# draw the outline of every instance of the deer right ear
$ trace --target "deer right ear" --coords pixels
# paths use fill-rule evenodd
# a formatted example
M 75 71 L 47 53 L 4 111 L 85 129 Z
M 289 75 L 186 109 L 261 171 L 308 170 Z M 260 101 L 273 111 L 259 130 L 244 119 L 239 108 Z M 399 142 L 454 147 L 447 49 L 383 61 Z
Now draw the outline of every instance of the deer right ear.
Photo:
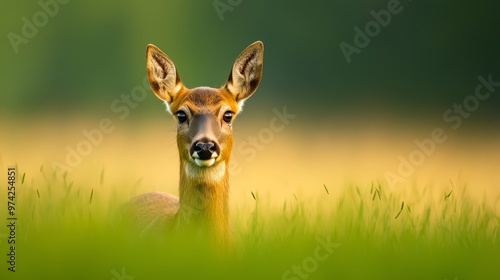
M 156 96 L 160 99 L 167 102 L 167 104 L 171 104 L 175 99 L 183 87 L 183 86 L 174 64 L 167 55 L 154 45 L 149 44 L 146 51 L 147 63 L 148 79 L 151 87 Z
M 243 105 L 243 102 L 251 96 L 256 90 L 262 78 L 263 60 L 264 47 L 262 41 L 256 41 L 245 49 L 237 58 L 234 63 L 231 71 L 225 86 L 239 104 L 241 109 Z

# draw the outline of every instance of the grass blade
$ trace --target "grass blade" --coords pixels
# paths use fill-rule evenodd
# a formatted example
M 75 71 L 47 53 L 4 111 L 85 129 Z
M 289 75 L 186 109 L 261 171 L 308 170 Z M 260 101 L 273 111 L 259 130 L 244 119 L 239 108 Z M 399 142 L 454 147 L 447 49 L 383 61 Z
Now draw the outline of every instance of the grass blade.
M 453 188 L 447 195 L 445 192 L 445 197 L 444 198 L 445 200 L 449 198 L 453 192 Z
M 92 188 L 90 196 L 89 204 L 92 204 L 93 196 L 93 188 Z
M 329 191 L 326 186 L 325 184 L 323 185 L 325 190 L 328 195 L 329 195 Z
M 404 201 L 402 201 L 401 207 L 399 212 L 398 213 L 395 218 L 396 219 L 399 217 L 402 212 L 404 208 Z

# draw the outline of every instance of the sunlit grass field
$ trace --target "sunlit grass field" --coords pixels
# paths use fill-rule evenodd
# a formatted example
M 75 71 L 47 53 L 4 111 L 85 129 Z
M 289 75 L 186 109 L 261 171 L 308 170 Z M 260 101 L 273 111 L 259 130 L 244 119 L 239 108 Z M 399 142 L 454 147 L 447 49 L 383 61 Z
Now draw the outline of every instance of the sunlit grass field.
M 307 156 L 293 148 L 301 145 L 290 140 L 301 133 L 292 129 L 276 136 L 252 161 L 235 151 L 232 160 L 239 162 L 241 169 L 231 176 L 231 222 L 235 240 L 231 252 L 221 252 L 197 234 L 178 236 L 165 233 L 140 236 L 115 220 L 116 212 L 122 204 L 134 196 L 147 191 L 160 190 L 177 194 L 178 167 L 175 146 L 175 131 L 165 124 L 155 124 L 133 130 L 123 129 L 109 135 L 73 172 L 57 173 L 50 165 L 52 160 L 63 161 L 65 154 L 64 145 L 73 145 L 80 140 L 78 135 L 61 140 L 38 139 L 44 148 L 30 154 L 28 147 L 34 143 L 28 132 L 16 143 L 3 139 L 1 146 L 13 148 L 3 152 L 1 172 L 6 173 L 8 167 L 17 167 L 16 213 L 17 217 L 16 248 L 16 273 L 9 272 L 7 234 L 3 225 L 0 234 L 0 249 L 3 255 L 0 279 L 295 279 L 497 279 L 500 275 L 500 192 L 493 187 L 498 185 L 498 174 L 494 173 L 498 144 L 492 144 L 488 155 L 481 154 L 479 162 L 469 156 L 479 151 L 466 140 L 467 149 L 460 149 L 462 144 L 451 140 L 408 179 L 395 188 L 388 185 L 383 176 L 385 170 L 394 171 L 397 167 L 397 155 L 412 151 L 411 141 L 384 141 L 384 132 L 365 132 L 372 137 L 352 136 L 339 128 L 341 137 L 321 135 Z M 7 225 L 7 190 L 2 187 L 0 220 Z M 245 141 L 248 135 L 260 130 L 258 126 L 246 131 L 235 132 L 235 143 Z M 336 143 L 330 151 L 332 158 L 324 158 L 321 149 L 323 143 Z M 7 177 L 2 173 L 2 185 L 6 187 Z M 496 143 L 483 137 L 482 143 Z M 42 135 L 51 135 L 50 126 Z M 418 138 L 426 133 L 415 132 Z M 400 147 L 394 143 L 408 143 Z
M 233 252 L 221 253 L 195 235 L 171 238 L 166 234 L 138 236 L 113 221 L 114 212 L 122 202 L 127 200 L 138 184 L 128 184 L 117 187 L 115 182 L 108 182 L 102 172 L 93 188 L 87 188 L 65 176 L 61 178 L 41 167 L 39 174 L 19 174 L 16 206 L 18 220 L 16 273 L 6 273 L 5 261 L 2 273 L 12 279 L 424 279 L 495 279 L 500 273 L 500 234 L 498 230 L 500 218 L 495 211 L 500 205 L 500 196 L 495 197 L 493 204 L 471 202 L 464 182 L 449 187 L 449 192 L 433 197 L 431 187 L 420 190 L 412 187 L 412 200 L 405 200 L 401 197 L 386 192 L 383 185 L 348 186 L 337 196 L 330 194 L 327 186 L 310 186 L 322 189 L 323 194 L 312 200 L 296 195 L 278 207 L 269 207 L 270 194 L 250 193 L 251 202 L 232 210 L 232 222 L 236 240 Z M 7 246 L 2 239 L 2 250 Z

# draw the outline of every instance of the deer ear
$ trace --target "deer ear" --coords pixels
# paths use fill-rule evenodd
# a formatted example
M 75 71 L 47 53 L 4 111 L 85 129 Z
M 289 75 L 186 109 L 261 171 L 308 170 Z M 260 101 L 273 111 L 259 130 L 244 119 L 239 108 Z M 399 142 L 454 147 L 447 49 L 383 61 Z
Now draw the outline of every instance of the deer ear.
M 156 96 L 160 99 L 167 102 L 167 104 L 171 104 L 175 99 L 183 87 L 183 86 L 174 64 L 167 55 L 154 45 L 149 44 L 146 51 L 148 78 L 151 87 Z
M 225 88 L 233 95 L 235 99 L 240 105 L 241 108 L 244 101 L 250 97 L 256 90 L 262 78 L 264 45 L 261 41 L 256 41 L 245 49 L 237 58 L 234 63 L 231 72 L 225 85 Z

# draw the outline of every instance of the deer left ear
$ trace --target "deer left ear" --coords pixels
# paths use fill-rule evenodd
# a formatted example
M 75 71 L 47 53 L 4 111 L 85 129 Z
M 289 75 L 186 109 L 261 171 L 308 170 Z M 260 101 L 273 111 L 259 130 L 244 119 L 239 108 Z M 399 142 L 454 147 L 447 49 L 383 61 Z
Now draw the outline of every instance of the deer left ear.
M 263 64 L 263 59 L 264 47 L 262 41 L 256 41 L 245 49 L 237 58 L 234 63 L 231 72 L 225 85 L 225 87 L 234 97 L 241 107 L 242 107 L 244 101 L 250 97 L 256 90 L 262 78 Z
M 169 106 L 177 97 L 183 86 L 179 75 L 174 64 L 169 57 L 158 48 L 152 44 L 148 44 L 146 52 L 146 60 L 148 75 L 148 79 L 151 87 L 156 96 L 160 99 L 167 102 Z

